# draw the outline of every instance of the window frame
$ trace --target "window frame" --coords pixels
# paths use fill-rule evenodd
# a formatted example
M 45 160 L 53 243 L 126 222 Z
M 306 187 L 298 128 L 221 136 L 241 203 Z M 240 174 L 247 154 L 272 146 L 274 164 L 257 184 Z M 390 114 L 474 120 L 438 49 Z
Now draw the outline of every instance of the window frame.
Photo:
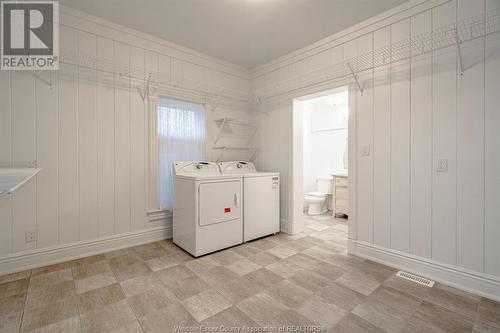
M 168 219 L 172 219 L 172 210 L 159 208 L 158 198 L 159 180 L 158 174 L 159 170 L 158 117 L 158 110 L 161 99 L 167 99 L 201 105 L 205 113 L 205 152 L 207 152 L 208 142 L 210 138 L 209 129 L 208 125 L 210 120 L 207 104 L 201 101 L 173 96 L 166 94 L 159 94 L 155 93 L 150 96 L 148 100 L 147 112 L 148 122 L 148 156 L 147 171 L 148 175 L 147 186 L 147 215 L 150 222 L 163 222 Z

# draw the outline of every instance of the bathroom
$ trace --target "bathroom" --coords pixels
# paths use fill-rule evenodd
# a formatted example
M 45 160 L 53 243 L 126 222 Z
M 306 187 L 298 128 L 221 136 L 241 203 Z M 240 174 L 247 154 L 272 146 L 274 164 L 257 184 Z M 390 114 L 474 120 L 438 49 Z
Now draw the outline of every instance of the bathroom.
M 325 95 L 316 96 L 303 100 L 302 110 L 303 140 L 303 181 L 304 203 L 304 214 L 315 219 L 328 219 L 332 217 L 347 218 L 348 211 L 348 92 L 346 88 L 329 92 Z

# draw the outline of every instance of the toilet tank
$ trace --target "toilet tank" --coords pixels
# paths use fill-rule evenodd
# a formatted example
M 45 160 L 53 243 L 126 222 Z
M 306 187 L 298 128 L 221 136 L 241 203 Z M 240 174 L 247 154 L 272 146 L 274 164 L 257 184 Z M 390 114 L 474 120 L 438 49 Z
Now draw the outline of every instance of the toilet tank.
M 333 186 L 332 187 L 333 181 L 333 177 L 318 177 L 317 180 L 318 187 L 318 191 L 321 192 L 328 194 L 332 194 L 332 190 Z

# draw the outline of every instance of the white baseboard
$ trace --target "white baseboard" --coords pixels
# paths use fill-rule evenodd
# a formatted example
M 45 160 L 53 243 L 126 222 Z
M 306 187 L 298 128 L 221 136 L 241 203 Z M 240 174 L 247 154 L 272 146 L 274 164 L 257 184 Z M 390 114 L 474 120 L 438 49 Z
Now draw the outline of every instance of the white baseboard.
M 392 267 L 419 275 L 453 287 L 485 297 L 496 301 L 500 301 L 500 278 L 487 274 L 473 271 L 460 267 L 441 263 L 428 259 L 367 243 L 349 239 L 348 242 L 348 253 Z
M 355 254 L 354 252 L 356 248 L 356 240 L 349 238 L 348 237 L 347 248 L 347 252 L 350 254 Z
M 104 238 L 77 242 L 40 249 L 32 250 L 0 257 L 0 275 L 26 270 L 84 257 L 103 253 L 128 247 L 166 239 L 172 237 L 172 230 L 170 226 L 160 227 L 137 231 L 112 236 Z
M 292 223 L 286 220 L 280 220 L 280 231 L 289 234 L 293 234 L 293 232 Z

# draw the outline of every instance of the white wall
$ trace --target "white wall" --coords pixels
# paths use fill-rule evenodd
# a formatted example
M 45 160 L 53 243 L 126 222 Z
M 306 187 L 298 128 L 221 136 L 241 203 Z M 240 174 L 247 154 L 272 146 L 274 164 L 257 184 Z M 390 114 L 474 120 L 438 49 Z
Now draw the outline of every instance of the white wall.
M 335 119 L 332 115 L 334 112 L 341 114 L 347 109 L 347 104 L 343 104 L 336 107 L 335 111 L 332 110 L 332 106 L 328 105 L 324 100 L 306 100 L 303 111 L 304 121 L 303 141 L 304 179 L 304 190 L 306 193 L 312 191 L 317 191 L 317 181 L 318 177 L 330 177 L 333 172 L 344 169 L 344 154 L 348 132 L 347 127 L 336 128 Z M 345 126 L 348 126 L 346 121 Z
M 321 75 L 337 62 L 455 22 L 500 6 L 499 0 L 419 1 L 415 0 L 352 28 L 256 69 L 254 73 L 254 89 L 262 98 L 260 108 L 273 123 L 281 124 L 279 132 L 270 130 L 262 134 L 267 138 L 259 156 L 259 167 L 275 166 L 283 173 L 283 202 L 288 207 L 282 211 L 282 219 L 293 224 L 292 194 L 289 181 L 293 173 L 291 159 L 287 154 L 271 153 L 276 150 L 287 151 L 291 149 L 291 135 L 292 98 L 341 86 L 348 80 L 356 94 L 353 98 L 355 105 L 351 111 L 355 113 L 354 166 L 350 169 L 351 177 L 355 173 L 356 199 L 351 212 L 350 236 L 353 253 L 432 276 L 452 284 L 500 299 L 500 246 L 498 240 L 500 233 L 500 186 L 498 146 L 500 139 L 498 110 L 500 85 L 500 33 L 461 44 L 465 73 L 460 77 L 455 46 L 420 57 L 414 57 L 359 76 L 364 89 L 362 96 L 348 76 L 344 81 L 330 82 Z M 436 160 L 448 159 L 448 172 L 435 172 Z M 360 145 L 371 145 L 371 156 L 360 156 Z
M 312 144 L 312 132 L 311 127 L 312 123 L 311 110 L 309 107 L 306 107 L 306 101 L 301 102 L 303 131 L 302 130 L 303 141 L 302 139 L 303 151 L 303 189 L 304 193 L 305 193 L 317 190 L 315 173 L 313 171 L 313 165 L 312 156 L 314 148 Z
M 85 245 L 102 241 L 96 251 L 105 250 L 107 246 L 127 246 L 126 241 L 118 245 L 109 240 L 127 238 L 134 242 L 144 242 L 152 239 L 134 237 L 141 234 L 164 238 L 169 234 L 170 223 L 164 213 L 149 219 L 146 212 L 154 209 L 154 201 L 150 206 L 148 192 L 148 177 L 151 173 L 148 166 L 148 108 L 141 98 L 137 87 L 144 87 L 144 82 L 61 63 L 61 69 L 52 76 L 52 88 L 40 79 L 50 81 L 50 72 L 37 72 L 38 80 L 32 72 L 0 71 L 0 163 L 35 162 L 43 171 L 13 195 L 0 197 L 0 273 L 33 265 L 42 265 L 47 260 L 56 261 L 86 254 L 90 251 Z M 249 73 L 245 70 L 193 51 L 70 9 L 61 7 L 60 47 L 62 56 L 69 52 L 82 56 L 96 56 L 161 74 L 162 83 L 172 87 L 168 92 L 164 89 L 158 94 L 207 103 L 208 157 L 212 158 L 214 154 L 210 149 L 215 129 L 211 119 L 227 116 L 248 118 L 248 105 L 238 101 L 249 95 Z M 76 246 L 84 244 L 81 251 L 60 253 L 49 257 L 43 257 L 43 253 Z M 25 230 L 38 230 L 38 240 L 30 243 L 25 242 Z M 210 101 L 203 98 L 208 90 L 229 97 Z M 218 108 L 211 111 L 217 102 Z

